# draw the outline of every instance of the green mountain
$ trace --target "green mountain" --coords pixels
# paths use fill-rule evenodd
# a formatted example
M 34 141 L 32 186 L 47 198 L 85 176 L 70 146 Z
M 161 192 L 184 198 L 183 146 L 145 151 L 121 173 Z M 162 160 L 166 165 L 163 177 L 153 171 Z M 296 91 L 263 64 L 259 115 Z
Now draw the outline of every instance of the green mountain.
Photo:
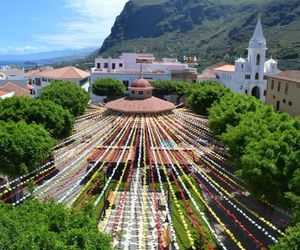
M 123 11 L 117 18 L 109 36 L 108 36 L 97 54 L 116 56 L 124 52 L 151 52 L 160 57 L 176 57 L 180 59 L 185 55 L 196 55 L 202 68 L 210 64 L 224 60 L 233 62 L 236 57 L 247 55 L 247 47 L 254 30 L 258 15 L 261 15 L 263 27 L 269 50 L 268 55 L 279 60 L 279 67 L 283 69 L 288 68 L 300 68 L 300 0 L 294 0 L 199 0 L 130 0 L 125 6 Z

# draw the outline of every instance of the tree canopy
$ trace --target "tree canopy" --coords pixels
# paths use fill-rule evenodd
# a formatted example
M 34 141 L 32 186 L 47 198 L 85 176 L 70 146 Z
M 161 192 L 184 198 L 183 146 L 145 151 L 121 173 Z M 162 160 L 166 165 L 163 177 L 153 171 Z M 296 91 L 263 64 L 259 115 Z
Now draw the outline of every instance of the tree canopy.
M 49 101 L 40 100 L 23 97 L 14 97 L 3 100 L 0 104 L 0 120 L 7 121 L 13 121 L 17 122 L 23 120 L 28 124 L 35 123 L 43 125 L 46 130 L 51 133 L 52 136 L 56 138 L 62 138 L 67 136 L 71 134 L 74 122 L 73 116 L 69 112 L 68 110 L 62 108 L 61 106 Z
M 289 228 L 285 233 L 285 236 L 279 239 L 279 243 L 275 245 L 274 245 L 269 249 L 274 250 L 299 250 L 300 242 L 300 223 L 298 223 L 293 227 Z
M 152 82 L 153 91 L 153 95 L 158 97 L 162 97 L 166 95 L 176 94 L 177 95 L 181 97 L 182 96 L 187 95 L 189 94 L 190 86 L 192 84 L 185 82 L 181 81 L 165 80 L 156 80 Z
M 224 95 L 230 92 L 231 91 L 227 88 L 218 83 L 212 82 L 205 82 L 200 85 L 196 86 L 192 92 L 191 96 L 189 98 L 189 106 L 191 107 L 192 111 L 198 114 L 203 115 L 208 115 L 209 113 L 209 109 L 213 104 L 214 102 L 218 102 Z
M 20 206 L 16 207 L 6 204 L 0 202 L 0 245 L 1 249 L 14 250 L 33 249 L 56 250 L 66 250 L 70 249 L 77 250 L 85 249 L 92 250 L 107 250 L 112 249 L 110 245 L 111 238 L 99 232 L 95 222 L 82 212 L 66 208 L 62 205 L 53 202 L 41 203 L 35 200 L 31 200 Z
M 121 96 L 125 94 L 126 89 L 122 81 L 116 79 L 106 78 L 101 78 L 103 79 L 98 79 L 94 82 L 92 86 L 92 90 L 95 95 L 102 96 L 107 96 L 108 98 Z
M 237 126 L 241 120 L 244 114 L 255 111 L 258 109 L 263 107 L 265 105 L 261 101 L 253 97 L 243 94 L 238 94 L 230 92 L 220 99 L 220 101 L 213 104 L 209 110 L 209 127 L 215 135 L 220 135 L 226 131 L 227 126 L 231 125 L 232 126 Z
M 83 89 L 74 82 L 70 81 L 55 81 L 48 86 L 42 89 L 41 94 L 41 99 L 43 100 L 52 101 L 57 104 L 62 106 L 63 108 L 68 109 L 73 116 L 78 116 L 84 114 L 86 108 L 90 99 L 89 94 Z
M 33 170 L 44 160 L 53 154 L 53 148 L 55 141 L 51 137 L 49 133 L 40 125 L 34 124 L 28 125 L 23 121 L 16 123 L 10 122 L 6 123 L 4 122 L 0 122 L 0 168 L 0 172 L 8 175 L 12 177 L 27 173 L 32 170 Z

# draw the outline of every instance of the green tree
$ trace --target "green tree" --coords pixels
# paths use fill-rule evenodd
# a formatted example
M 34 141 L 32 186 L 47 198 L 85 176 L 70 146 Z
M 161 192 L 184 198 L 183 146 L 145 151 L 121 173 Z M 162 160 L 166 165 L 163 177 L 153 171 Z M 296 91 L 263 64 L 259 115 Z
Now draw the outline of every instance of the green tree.
M 290 228 L 285 232 L 285 236 L 279 239 L 279 240 L 278 244 L 272 246 L 271 249 L 272 250 L 299 250 L 300 248 L 300 223 L 297 223 L 295 226 Z
M 55 141 L 51 137 L 49 133 L 40 125 L 32 124 L 28 125 L 23 121 L 17 123 L 9 122 L 10 123 L 0 122 L 0 163 L 0 172 L 1 172 L 13 177 L 18 175 L 23 174 L 35 169 L 41 162 L 53 154 L 53 148 Z
M 221 98 L 219 102 L 214 103 L 209 110 L 209 127 L 215 135 L 220 135 L 225 132 L 228 125 L 230 125 L 234 127 L 238 125 L 242 118 L 244 114 L 251 112 L 255 112 L 257 109 L 261 108 L 264 104 L 259 100 L 253 97 L 244 94 L 228 93 Z
M 115 97 L 121 96 L 125 94 L 126 89 L 122 81 L 116 79 L 106 78 L 101 78 L 103 79 L 98 79 L 94 82 L 92 86 L 92 90 L 95 95 L 101 96 L 105 96 L 110 99 L 110 98 Z
M 62 106 L 63 108 L 68 109 L 73 116 L 78 116 L 84 114 L 86 108 L 90 99 L 89 94 L 83 89 L 74 82 L 70 81 L 55 81 L 48 86 L 42 89 L 41 94 L 41 99 L 43 100 L 52 101 L 57 104 Z
M 13 121 L 17 122 L 23 120 L 28 124 L 35 123 L 43 125 L 47 131 L 51 133 L 52 136 L 56 138 L 62 138 L 67 136 L 71 134 L 73 127 L 74 121 L 73 117 L 68 110 L 62 108 L 61 106 L 49 101 L 38 100 L 24 97 L 14 97 L 3 100 L 0 106 L 0 120 L 7 121 Z
M 218 83 L 212 82 L 205 82 L 195 89 L 191 95 L 189 99 L 189 104 L 192 110 L 196 113 L 202 115 L 208 115 L 209 109 L 213 104 L 214 102 L 218 102 L 225 94 L 229 93 L 230 90 L 227 88 Z
M 237 174 L 246 181 L 249 189 L 256 195 L 260 197 L 264 196 L 270 201 L 275 203 L 284 205 L 284 196 L 286 192 L 290 191 L 292 186 L 296 190 L 299 186 L 293 182 L 299 180 L 298 169 L 300 168 L 300 164 L 299 160 L 300 156 L 300 144 L 299 121 L 290 117 L 289 115 L 275 113 L 272 108 L 268 106 L 264 107 L 255 112 L 250 112 L 244 115 L 238 126 L 228 126 L 227 131 L 221 135 L 221 139 L 228 148 L 233 159 L 238 163 L 239 168 Z M 295 181 L 291 182 L 294 176 Z
M 105 250 L 112 249 L 110 245 L 111 239 L 110 237 L 99 232 L 95 222 L 82 212 L 66 208 L 60 204 L 56 204 L 52 201 L 46 203 L 42 203 L 35 200 L 31 200 L 18 207 L 12 207 L 11 205 L 0 203 L 0 228 L 0 245 L 1 249 L 15 250 L 32 249 L 57 250 L 79 249 L 98 250 Z

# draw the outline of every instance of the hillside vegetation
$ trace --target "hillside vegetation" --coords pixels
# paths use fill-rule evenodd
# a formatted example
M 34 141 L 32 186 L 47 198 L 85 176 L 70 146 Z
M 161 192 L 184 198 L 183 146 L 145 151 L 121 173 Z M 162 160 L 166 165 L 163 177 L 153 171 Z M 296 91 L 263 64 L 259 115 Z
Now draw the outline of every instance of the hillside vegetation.
M 185 55 L 197 55 L 202 67 L 222 60 L 233 61 L 237 57 L 246 55 L 248 44 L 254 30 L 258 15 L 260 14 L 269 50 L 268 55 L 280 60 L 279 67 L 284 68 L 300 68 L 300 60 L 299 56 L 300 50 L 300 4 L 300 0 L 277 0 L 273 1 L 249 0 L 171 0 L 131 0 L 125 6 L 123 11 L 117 18 L 110 34 L 97 54 L 116 56 L 123 52 L 154 52 L 158 57 L 171 56 L 181 59 Z

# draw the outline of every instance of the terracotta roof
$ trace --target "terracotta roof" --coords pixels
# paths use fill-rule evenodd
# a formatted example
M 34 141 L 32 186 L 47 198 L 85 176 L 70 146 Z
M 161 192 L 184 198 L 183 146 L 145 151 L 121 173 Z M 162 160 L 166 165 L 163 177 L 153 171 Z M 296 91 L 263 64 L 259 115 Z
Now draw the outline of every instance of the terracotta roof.
M 4 96 L 4 95 L 8 94 L 8 92 L 0 91 L 0 96 Z
M 148 80 L 144 79 L 140 79 L 133 81 L 131 85 L 129 86 L 132 88 L 151 88 L 152 86 L 150 82 Z
M 176 108 L 174 104 L 164 100 L 154 97 L 153 97 L 145 99 L 141 100 L 136 100 L 127 98 L 123 98 L 112 101 L 106 104 L 106 107 L 111 110 L 120 112 L 125 113 L 146 113 L 151 114 L 156 113 L 167 112 L 172 110 Z
M 215 70 L 221 71 L 234 72 L 235 70 L 235 65 L 228 64 L 215 68 L 213 69 Z
M 155 60 L 155 57 L 151 56 L 138 56 L 137 59 L 140 60 Z
M 86 78 L 90 76 L 90 73 L 77 68 L 72 66 L 67 66 L 69 67 L 65 67 L 51 70 L 41 71 L 41 72 L 36 74 L 37 76 L 49 78 L 60 79 L 82 79 Z
M 216 64 L 209 66 L 208 69 L 214 69 L 228 64 L 228 62 L 223 61 L 221 62 L 220 62 Z
M 18 96 L 26 96 L 30 97 L 31 96 L 29 90 L 25 89 L 14 84 L 9 82 L 5 86 L 1 87 L 0 86 L 0 91 L 11 93 L 9 92 L 15 92 L 15 95 Z
M 41 70 L 37 69 L 35 70 L 31 70 L 25 73 L 25 77 L 30 78 L 38 73 L 43 72 Z
M 291 81 L 295 82 L 300 83 L 300 71 L 290 70 L 286 70 L 288 71 L 283 71 L 275 75 L 269 76 L 272 78 L 280 79 L 284 80 Z

